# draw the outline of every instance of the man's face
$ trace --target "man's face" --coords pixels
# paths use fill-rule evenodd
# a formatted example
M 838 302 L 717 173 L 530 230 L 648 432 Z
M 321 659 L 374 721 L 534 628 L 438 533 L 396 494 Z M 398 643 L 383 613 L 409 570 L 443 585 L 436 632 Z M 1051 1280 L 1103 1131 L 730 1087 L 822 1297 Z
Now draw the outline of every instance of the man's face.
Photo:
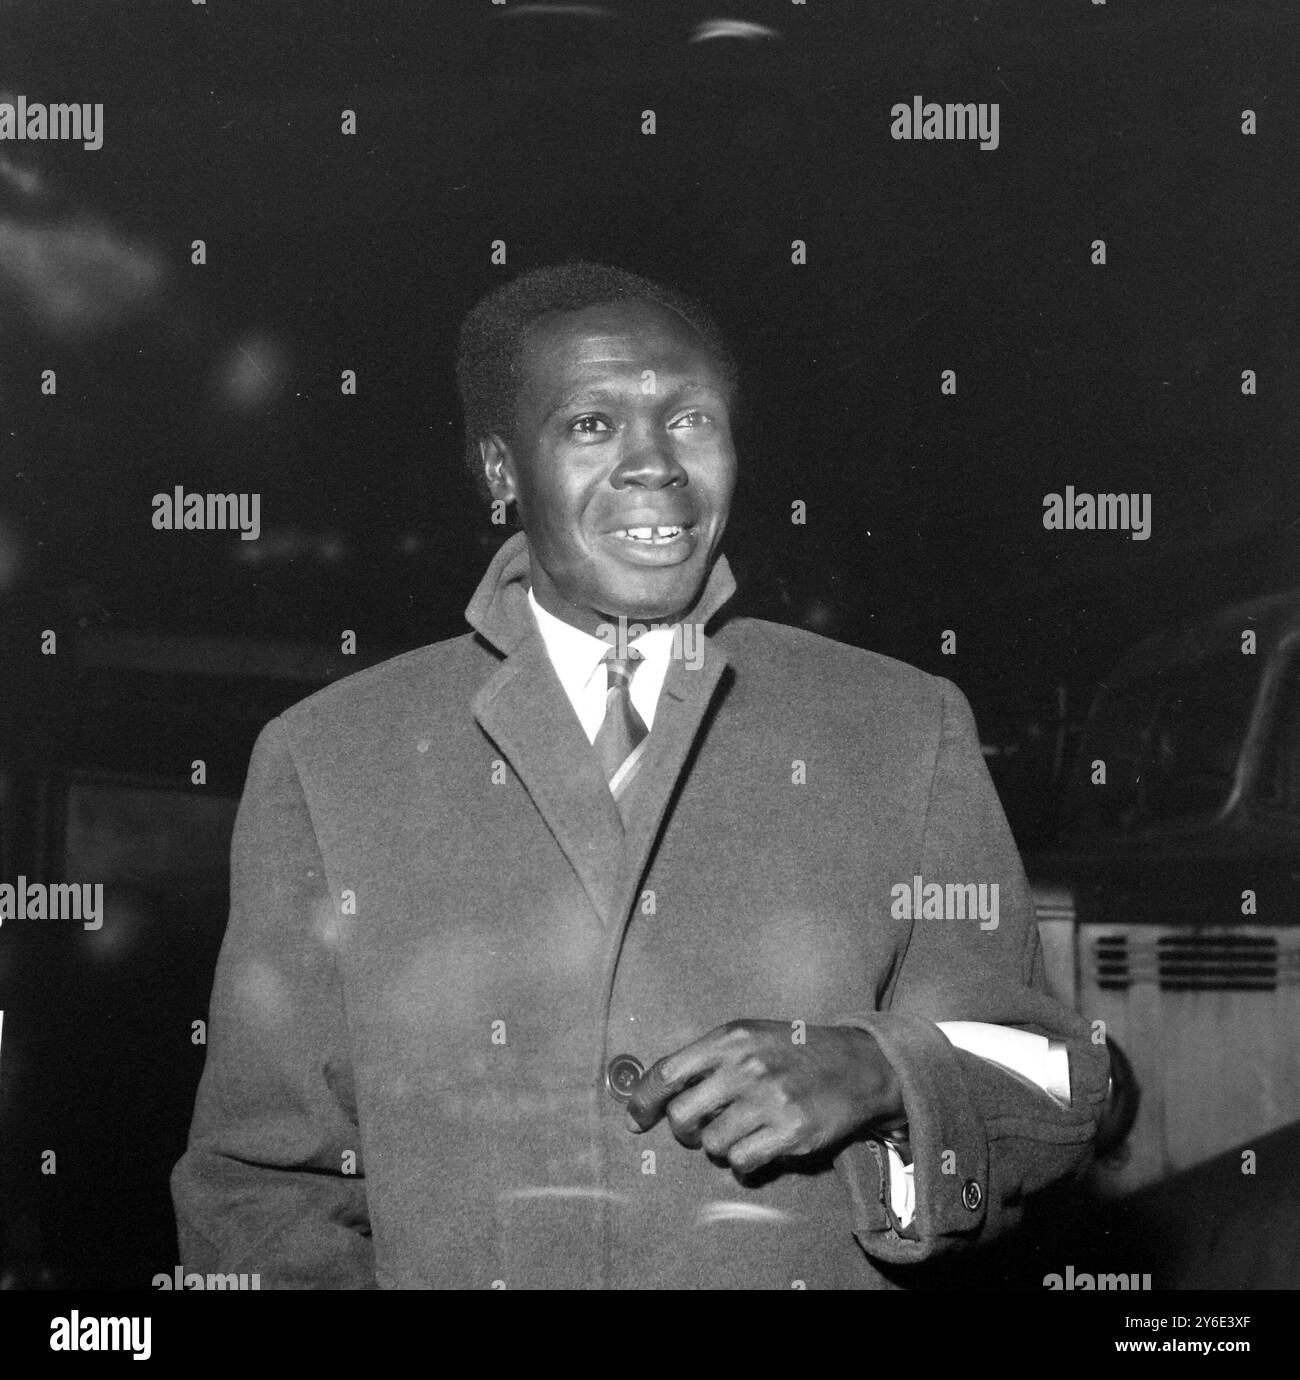
M 534 595 L 545 609 L 588 632 L 620 615 L 639 621 L 667 620 L 687 610 L 699 594 L 725 527 L 737 471 L 729 420 L 730 389 L 694 328 L 668 309 L 639 300 L 553 314 L 532 328 L 521 352 L 522 377 L 512 435 L 484 443 L 485 472 L 494 498 L 516 501 L 531 550 Z

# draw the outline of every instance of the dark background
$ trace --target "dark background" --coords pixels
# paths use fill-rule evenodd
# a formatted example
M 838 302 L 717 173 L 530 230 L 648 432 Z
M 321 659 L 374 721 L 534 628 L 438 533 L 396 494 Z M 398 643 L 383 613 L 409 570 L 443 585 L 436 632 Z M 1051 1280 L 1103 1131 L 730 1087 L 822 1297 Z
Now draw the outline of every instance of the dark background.
M 1300 585 L 1300 347 L 1297 343 L 1297 13 L 1294 3 L 972 4 L 610 0 L 605 5 L 280 3 L 0 0 L 0 98 L 104 103 L 104 145 L 0 142 L 0 632 L 4 879 L 53 871 L 73 832 L 116 889 L 114 938 L 7 924 L 0 936 L 0 1124 L 4 1257 L 12 1281 L 141 1283 L 173 1262 L 164 1175 L 180 1152 L 203 1051 L 192 1045 L 224 916 L 224 833 L 259 724 L 333 675 L 463 629 L 462 609 L 500 537 L 465 478 L 452 353 L 460 317 L 504 276 L 569 257 L 615 262 L 702 294 L 737 340 L 746 402 L 740 491 L 728 543 L 744 611 L 802 624 L 954 678 L 972 700 L 993 768 L 1032 734 L 1072 734 L 1115 658 L 1146 632 L 1232 601 Z M 890 139 L 890 106 L 913 98 L 1000 103 L 1000 147 Z M 1043 495 L 1065 489 L 1152 494 L 1153 535 L 1043 530 Z M 153 530 L 153 494 L 260 492 L 262 536 Z M 1052 842 L 1061 771 L 999 780 L 1022 846 Z M 212 805 L 183 806 L 197 844 L 189 860 L 140 857 L 190 783 L 191 760 L 204 759 Z M 137 782 L 145 802 L 131 819 L 95 814 L 94 787 Z M 744 20 L 769 32 L 691 41 L 710 19 Z M 62 1146 L 58 1176 L 33 1177 L 47 1146 Z M 40 395 L 40 370 L 57 370 L 57 396 Z M 357 657 L 338 654 L 343 629 L 357 632 Z M 808 526 L 790 525 L 792 500 L 807 501 Z M 952 368 L 960 392 L 941 396 L 939 372 Z M 807 266 L 791 265 L 791 240 L 807 241 Z M 1258 397 L 1240 393 L 1245 368 L 1258 372 Z M 58 633 L 58 656 L 40 655 L 44 629 Z M 1094 238 L 1107 241 L 1107 266 L 1089 263 Z M 342 109 L 356 110 L 357 134 L 339 134 Z M 358 396 L 339 393 L 346 368 L 357 370 Z M 1243 109 L 1256 110 L 1260 132 L 1241 135 Z M 207 265 L 190 264 L 191 240 L 206 241 Z

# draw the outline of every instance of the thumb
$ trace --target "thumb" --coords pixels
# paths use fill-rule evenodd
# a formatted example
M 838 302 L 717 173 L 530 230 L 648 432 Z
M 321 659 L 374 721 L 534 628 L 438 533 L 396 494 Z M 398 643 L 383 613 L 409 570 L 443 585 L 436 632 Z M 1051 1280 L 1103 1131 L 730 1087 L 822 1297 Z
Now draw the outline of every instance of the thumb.
M 678 1090 L 675 1082 L 667 1076 L 668 1060 L 659 1060 L 642 1074 L 627 1105 L 629 1130 L 640 1133 L 648 1130 L 663 1116 L 668 1103 Z

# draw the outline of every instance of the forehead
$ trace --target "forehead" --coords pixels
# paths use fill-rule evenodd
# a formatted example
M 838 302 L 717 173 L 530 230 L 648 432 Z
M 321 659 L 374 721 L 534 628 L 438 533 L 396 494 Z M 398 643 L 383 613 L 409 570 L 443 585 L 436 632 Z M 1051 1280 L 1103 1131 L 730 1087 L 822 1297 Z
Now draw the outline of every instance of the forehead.
M 623 374 L 636 374 L 647 368 L 666 375 L 677 373 L 723 388 L 722 372 L 697 331 L 678 314 L 657 304 L 638 300 L 597 305 L 573 311 L 551 313 L 534 324 L 525 337 L 520 350 L 520 403 L 539 405 L 585 384 Z

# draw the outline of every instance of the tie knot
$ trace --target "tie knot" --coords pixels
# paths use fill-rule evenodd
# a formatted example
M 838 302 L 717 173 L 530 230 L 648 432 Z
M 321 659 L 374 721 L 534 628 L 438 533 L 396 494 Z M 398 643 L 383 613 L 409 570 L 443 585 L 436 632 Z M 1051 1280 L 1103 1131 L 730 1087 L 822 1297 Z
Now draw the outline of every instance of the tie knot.
M 630 648 L 626 657 L 622 658 L 616 656 L 612 648 L 603 659 L 607 669 L 608 687 L 612 689 L 630 686 L 632 676 L 643 659 L 640 653 Z

